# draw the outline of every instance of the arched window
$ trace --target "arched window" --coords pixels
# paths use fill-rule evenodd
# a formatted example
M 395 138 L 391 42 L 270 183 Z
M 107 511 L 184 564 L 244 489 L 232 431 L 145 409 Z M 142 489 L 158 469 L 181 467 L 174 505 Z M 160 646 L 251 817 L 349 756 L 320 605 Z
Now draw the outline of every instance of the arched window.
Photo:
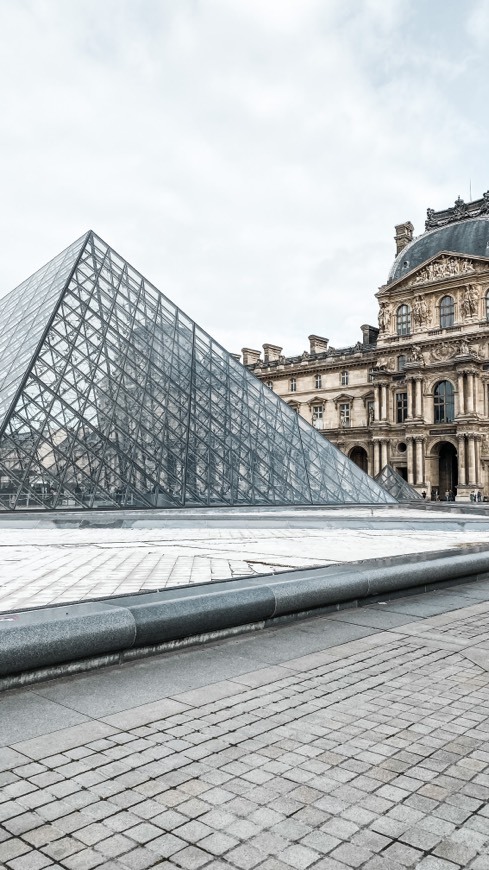
M 454 421 L 454 392 L 453 385 L 448 381 L 440 381 L 434 388 L 434 423 L 449 423 Z
M 440 300 L 440 327 L 443 328 L 449 327 L 454 325 L 454 321 L 455 305 L 453 297 L 446 295 Z
M 411 313 L 410 308 L 407 304 L 403 304 L 398 307 L 396 314 L 397 330 L 397 335 L 403 336 L 411 334 Z

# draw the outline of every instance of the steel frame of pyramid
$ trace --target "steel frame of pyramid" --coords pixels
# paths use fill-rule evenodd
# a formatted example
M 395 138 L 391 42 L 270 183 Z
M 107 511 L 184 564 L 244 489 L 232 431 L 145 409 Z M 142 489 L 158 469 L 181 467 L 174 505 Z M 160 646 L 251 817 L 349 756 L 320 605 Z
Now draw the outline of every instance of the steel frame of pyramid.
M 0 509 L 120 508 L 371 503 L 388 503 L 395 500 L 328 442 L 106 244 L 92 230 L 0 301 Z
M 421 495 L 390 465 L 386 465 L 382 469 L 375 477 L 376 481 L 399 502 L 408 501 L 423 500 Z

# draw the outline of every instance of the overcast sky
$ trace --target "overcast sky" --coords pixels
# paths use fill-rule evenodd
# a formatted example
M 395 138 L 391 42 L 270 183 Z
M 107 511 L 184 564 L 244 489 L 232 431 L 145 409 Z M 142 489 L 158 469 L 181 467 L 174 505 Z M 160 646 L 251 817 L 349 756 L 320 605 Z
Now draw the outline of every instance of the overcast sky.
M 359 341 L 361 323 L 377 323 L 376 289 L 384 282 L 394 256 L 394 224 L 411 219 L 417 235 L 423 231 L 427 207 L 446 208 L 459 196 L 478 198 L 489 186 L 488 150 L 489 0 L 24 0 L 0 0 L 0 216 L 1 228 L 0 295 L 4 294 L 90 227 L 231 351 L 276 342 L 288 355 L 305 350 L 309 333 L 326 336 L 336 348 Z

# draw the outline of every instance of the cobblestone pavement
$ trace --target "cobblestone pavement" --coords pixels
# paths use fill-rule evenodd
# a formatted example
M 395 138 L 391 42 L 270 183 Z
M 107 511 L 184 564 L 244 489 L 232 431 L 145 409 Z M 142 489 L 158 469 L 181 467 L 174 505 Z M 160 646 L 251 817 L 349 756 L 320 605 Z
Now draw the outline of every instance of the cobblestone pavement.
M 301 528 L 227 529 L 212 528 L 178 529 L 93 529 L 0 529 L 0 611 L 93 598 L 150 589 L 172 587 L 316 566 L 359 559 L 430 551 L 458 546 L 463 543 L 489 542 L 489 531 L 445 531 Z
M 0 736 L 0 867 L 15 870 L 46 868 L 126 870 L 156 867 L 185 870 L 291 870 L 324 870 L 489 869 L 489 580 L 290 625 L 104 671 L 7 693 L 1 697 Z

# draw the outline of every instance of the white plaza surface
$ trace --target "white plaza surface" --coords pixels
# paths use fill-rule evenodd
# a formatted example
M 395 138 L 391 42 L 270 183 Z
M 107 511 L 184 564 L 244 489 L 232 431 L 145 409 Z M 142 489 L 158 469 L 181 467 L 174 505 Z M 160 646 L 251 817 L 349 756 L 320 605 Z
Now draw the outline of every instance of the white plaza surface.
M 418 512 L 398 510 L 398 528 L 371 528 L 372 516 L 370 511 L 354 510 L 355 517 L 365 517 L 365 529 L 307 527 L 307 520 L 302 528 L 245 528 L 224 528 L 216 527 L 166 528 L 0 528 L 0 611 L 96 598 L 125 593 L 202 583 L 386 556 L 419 553 L 458 547 L 463 544 L 484 543 L 489 547 L 489 531 L 475 529 L 463 531 L 409 528 L 409 522 Z M 407 528 L 402 528 L 404 515 Z

